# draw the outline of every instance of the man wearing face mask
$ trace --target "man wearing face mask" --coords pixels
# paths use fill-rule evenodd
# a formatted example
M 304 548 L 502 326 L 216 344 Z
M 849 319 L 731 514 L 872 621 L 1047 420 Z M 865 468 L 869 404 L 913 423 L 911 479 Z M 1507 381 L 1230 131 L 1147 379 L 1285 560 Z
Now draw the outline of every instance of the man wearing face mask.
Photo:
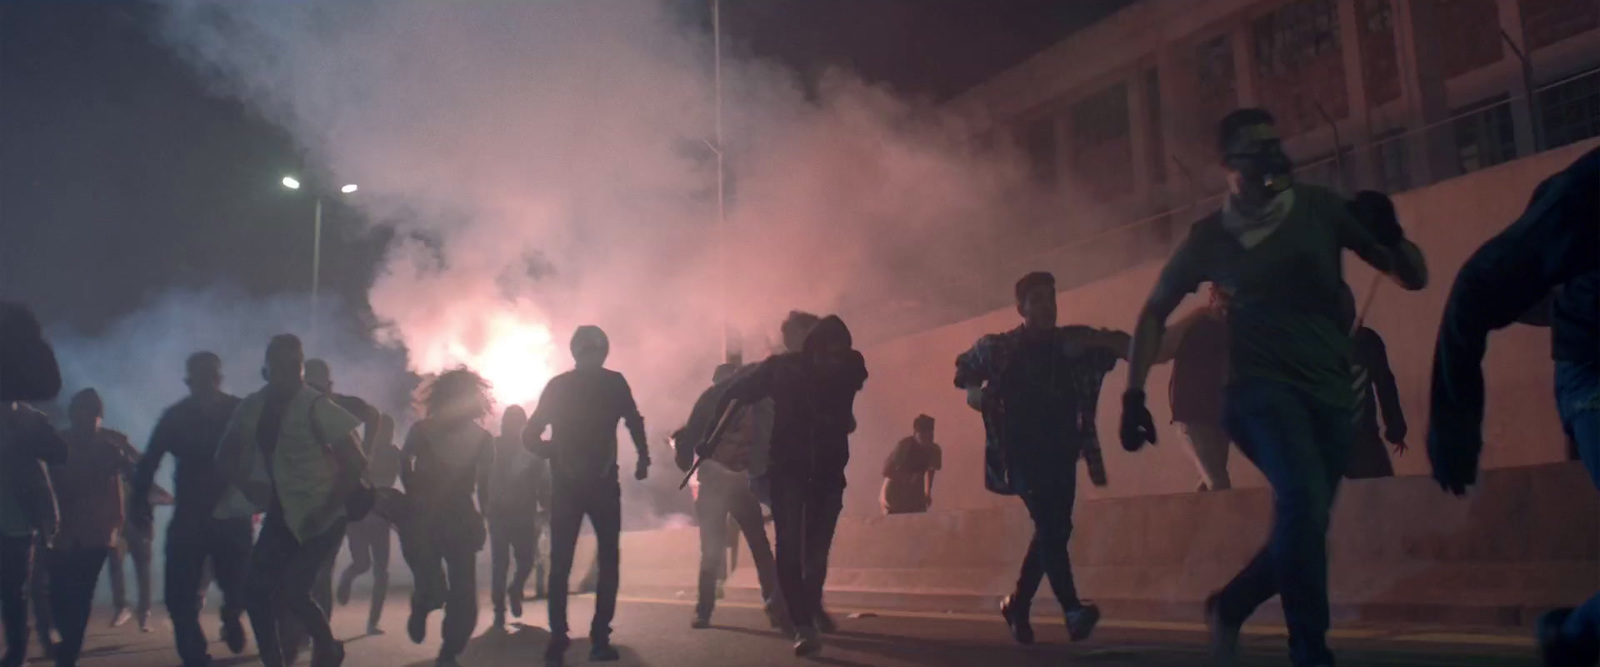
M 1346 247 L 1409 290 L 1421 290 L 1428 282 L 1422 255 L 1393 218 L 1362 221 L 1352 215 L 1345 200 L 1327 189 L 1294 182 L 1270 113 L 1259 109 L 1242 109 L 1222 120 L 1218 143 L 1231 192 L 1222 211 L 1196 223 L 1164 269 L 1139 318 L 1132 348 L 1128 389 L 1123 398 L 1121 440 L 1130 452 L 1156 440 L 1153 420 L 1145 404 L 1144 385 L 1165 333 L 1167 318 L 1185 296 L 1204 282 L 1216 283 L 1228 296 L 1230 384 L 1227 391 L 1225 426 L 1244 454 L 1263 471 L 1274 491 L 1274 522 L 1269 543 L 1234 580 L 1207 600 L 1206 611 L 1214 651 L 1222 662 L 1233 659 L 1242 622 L 1272 595 L 1282 595 L 1293 663 L 1300 667 L 1333 665 L 1325 637 L 1329 625 L 1326 536 L 1336 484 L 1344 471 L 1353 435 L 1352 343 L 1341 254 Z

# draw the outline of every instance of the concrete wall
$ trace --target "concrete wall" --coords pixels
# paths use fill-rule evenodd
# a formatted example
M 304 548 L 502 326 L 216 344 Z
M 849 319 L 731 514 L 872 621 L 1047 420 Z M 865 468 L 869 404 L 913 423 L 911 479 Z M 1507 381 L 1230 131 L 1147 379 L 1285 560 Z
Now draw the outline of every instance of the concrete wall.
M 1489 471 L 1473 495 L 1462 500 L 1441 492 L 1430 479 L 1415 477 L 1350 482 L 1343 486 L 1330 531 L 1330 594 L 1336 621 L 1423 622 L 1468 625 L 1526 625 L 1548 608 L 1579 603 L 1600 586 L 1600 502 L 1584 470 L 1573 462 Z M 1120 619 L 1190 620 L 1198 618 L 1204 596 L 1226 583 L 1262 546 L 1272 518 L 1270 492 L 1261 488 L 1206 494 L 1185 494 L 1096 500 L 1078 504 L 1071 550 L 1080 595 Z M 833 545 L 827 591 L 831 604 L 841 607 L 900 608 L 923 610 L 989 611 L 1011 588 L 1033 527 L 1021 507 L 1014 504 L 997 508 L 844 520 Z M 623 545 L 623 593 L 693 597 L 698 544 L 694 528 L 625 534 Z M 747 556 L 741 556 L 742 567 L 729 579 L 730 596 L 752 598 L 757 584 Z M 1270 620 L 1281 612 L 1269 606 L 1257 617 Z M 1039 603 L 1038 613 L 1055 613 L 1052 603 Z
M 1366 320 L 1386 340 L 1412 434 L 1412 451 L 1394 461 L 1399 475 L 1421 475 L 1429 472 L 1425 454 L 1426 406 L 1434 337 L 1453 276 L 1471 252 L 1519 215 L 1536 184 L 1600 142 L 1591 141 L 1530 157 L 1396 196 L 1394 200 L 1409 234 L 1427 253 L 1433 284 L 1420 293 L 1407 293 L 1385 280 Z M 856 515 L 876 514 L 882 462 L 896 441 L 909 433 L 912 417 L 924 412 L 938 419 L 938 440 L 944 448 L 945 469 L 935 482 L 936 509 L 970 509 L 1007 505 L 1013 501 L 983 491 L 981 477 L 983 435 L 980 417 L 964 405 L 962 393 L 952 388 L 953 359 L 981 335 L 1015 327 L 1019 317 L 1008 309 L 864 349 L 871 376 L 856 405 L 860 429 L 854 437 L 845 512 Z M 1489 405 L 1483 465 L 1492 468 L 1560 461 L 1566 449 L 1554 409 L 1548 330 L 1516 326 L 1495 334 L 1486 361 Z M 1120 364 L 1106 379 L 1098 418 L 1112 485 L 1101 490 L 1081 484 L 1082 497 L 1099 498 L 1184 492 L 1194 489 L 1198 479 L 1177 430 L 1167 423 L 1170 410 L 1165 397 L 1169 369 L 1159 366 L 1149 378 L 1150 407 L 1160 425 L 1159 446 L 1131 455 L 1122 451 L 1115 438 L 1120 394 L 1126 383 L 1126 364 Z M 1148 264 L 1059 295 L 1061 321 L 1129 330 L 1159 271 L 1158 264 Z M 1369 291 L 1374 273 L 1352 255 L 1346 277 L 1360 300 Z M 1262 485 L 1261 476 L 1236 451 L 1230 466 L 1236 486 Z M 1201 302 L 1191 297 L 1174 317 Z

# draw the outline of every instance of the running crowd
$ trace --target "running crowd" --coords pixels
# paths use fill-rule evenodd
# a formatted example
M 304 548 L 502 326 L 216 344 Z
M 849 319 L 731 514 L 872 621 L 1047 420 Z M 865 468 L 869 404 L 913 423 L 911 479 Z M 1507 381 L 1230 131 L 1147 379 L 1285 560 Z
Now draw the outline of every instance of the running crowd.
M 30 596 L 38 639 L 58 666 L 77 664 L 100 572 L 111 562 L 115 625 L 135 618 L 148 630 L 153 504 L 174 505 L 167 528 L 164 593 L 178 655 L 186 667 L 212 665 L 200 616 L 211 583 L 221 590 L 221 639 L 236 655 L 247 649 L 246 616 L 263 665 L 283 667 L 309 647 L 312 667 L 338 667 L 346 653 L 327 623 L 333 604 L 348 604 L 356 578 L 372 574 L 368 632 L 381 635 L 393 533 L 414 579 L 408 637 L 423 644 L 431 613 L 443 610 L 438 665 L 455 665 L 478 623 L 477 556 L 488 545 L 494 629 L 522 614 L 528 580 L 549 608 L 546 665 L 561 665 L 569 648 L 568 595 L 580 525 L 587 516 L 596 537 L 596 600 L 589 660 L 618 660 L 611 638 L 618 589 L 621 516 L 617 426 L 624 425 L 638 454 L 633 478 L 646 480 L 652 463 L 643 420 L 625 376 L 605 367 L 610 342 L 599 327 L 579 327 L 570 338 L 574 369 L 551 379 L 530 415 L 517 405 L 504 409 L 496 436 L 483 427 L 493 408 L 486 381 L 466 367 L 433 376 L 420 391 L 419 416 L 397 448 L 395 421 L 360 398 L 336 393 L 328 363 L 308 358 L 295 335 L 276 335 L 265 348 L 261 389 L 242 398 L 223 393 L 219 356 L 197 351 L 185 363 L 189 395 L 162 414 L 142 455 L 123 434 L 102 426 L 103 399 L 91 388 L 71 396 L 65 431 L 25 402 L 55 399 L 62 384 L 52 351 L 26 307 L 0 303 L 0 608 L 7 644 L 0 667 L 19 667 L 28 655 Z M 1367 327 L 1342 271 L 1345 248 L 1412 292 L 1428 287 L 1430 273 L 1385 195 L 1363 191 L 1352 198 L 1296 181 L 1269 112 L 1243 108 L 1222 119 L 1216 143 L 1232 194 L 1219 211 L 1195 224 L 1162 271 L 1131 333 L 1058 323 L 1056 283 L 1050 273 L 1027 273 L 1015 285 L 1019 327 L 983 337 L 956 358 L 955 383 L 986 426 L 985 483 L 991 492 L 1020 498 L 1035 526 L 1015 587 L 999 610 L 1017 643 L 1032 643 L 1031 600 L 1047 576 L 1074 641 L 1089 638 L 1101 616 L 1075 590 L 1068 551 L 1080 458 L 1095 485 L 1107 484 L 1094 417 L 1103 379 L 1120 360 L 1130 365 L 1117 438 L 1131 452 L 1156 441 L 1144 387 L 1153 364 L 1173 362 L 1172 415 L 1188 437 L 1204 490 L 1226 490 L 1230 442 L 1262 471 L 1273 489 L 1274 517 L 1268 544 L 1204 605 L 1214 657 L 1231 662 L 1244 621 L 1268 598 L 1282 597 L 1293 665 L 1331 667 L 1326 535 L 1340 479 L 1394 474 L 1383 441 L 1404 452 L 1407 431 L 1380 336 Z M 843 500 L 856 397 L 869 375 L 843 320 L 794 311 L 780 326 L 784 349 L 757 364 L 723 363 L 673 439 L 675 462 L 693 488 L 703 554 L 691 628 L 708 628 L 739 534 L 748 544 L 771 625 L 793 638 L 795 655 L 815 656 L 837 624 L 822 605 L 829 555 Z M 1471 256 L 1454 281 L 1436 342 L 1427 451 L 1436 481 L 1458 496 L 1476 482 L 1484 407 L 1483 359 L 1489 332 L 1521 320 L 1552 328 L 1559 415 L 1577 454 L 1600 487 L 1600 154 L 1597 148 L 1537 187 L 1522 216 Z M 885 513 L 927 512 L 942 459 L 931 417 L 920 415 L 884 464 L 880 502 Z M 1577 608 L 1550 612 L 1538 624 L 1544 665 L 1593 667 L 1600 659 L 1600 595 Z M 1169 327 L 1167 321 L 1183 298 L 1209 284 L 1211 305 Z M 129 610 L 121 574 L 124 553 L 135 563 L 137 603 Z M 177 462 L 171 494 L 153 483 L 167 455 Z M 335 578 L 334 557 L 347 542 L 353 562 Z

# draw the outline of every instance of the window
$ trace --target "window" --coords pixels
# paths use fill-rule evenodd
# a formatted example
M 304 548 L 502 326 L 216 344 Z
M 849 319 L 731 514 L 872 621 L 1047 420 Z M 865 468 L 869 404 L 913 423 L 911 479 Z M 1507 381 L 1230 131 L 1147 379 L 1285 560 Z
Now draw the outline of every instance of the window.
M 1397 51 L 1393 29 L 1393 6 L 1390 0 L 1357 0 L 1357 15 L 1364 23 L 1359 35 L 1361 61 L 1367 89 L 1368 105 L 1374 107 L 1399 99 L 1401 92 Z
M 1308 63 L 1320 56 L 1338 53 L 1340 45 L 1337 4 L 1334 0 L 1296 0 L 1269 15 L 1256 20 L 1253 27 L 1256 41 L 1256 66 L 1258 74 L 1265 76 L 1283 76 L 1296 73 Z
M 1545 149 L 1561 146 L 1600 135 L 1600 68 L 1537 92 L 1537 98 L 1542 126 Z
M 1344 185 L 1340 173 L 1339 167 L 1341 158 L 1332 153 L 1328 153 L 1313 158 L 1297 165 L 1294 173 L 1296 181 L 1304 182 L 1319 185 L 1337 190 L 1342 190 Z
M 1466 173 L 1482 169 L 1508 161 L 1516 157 L 1516 150 L 1512 116 L 1507 96 L 1502 95 L 1453 114 L 1457 118 L 1453 123 L 1455 132 L 1457 153 L 1461 172 Z
M 1147 138 L 1146 142 L 1151 179 L 1154 184 L 1164 183 L 1166 179 L 1166 160 L 1165 138 L 1163 133 L 1162 114 L 1159 75 L 1156 69 L 1151 69 L 1146 72 L 1144 79 L 1146 106 Z
M 1058 178 L 1057 163 L 1056 132 L 1054 118 L 1049 116 L 1033 120 L 1024 127 L 1021 142 L 1027 157 L 1031 176 L 1036 184 L 1044 186 L 1054 185 Z
M 1407 144 L 1404 138 L 1405 129 L 1397 129 L 1381 135 L 1377 140 L 1373 148 L 1377 153 L 1377 166 L 1379 171 L 1380 187 L 1384 192 L 1395 193 L 1411 189 L 1410 178 L 1407 160 Z
M 1504 54 L 1497 0 L 1435 0 L 1435 17 L 1439 38 L 1440 69 L 1446 78 L 1453 78 L 1500 61 Z
M 1531 48 L 1538 49 L 1593 30 L 1600 26 L 1600 4 L 1590 0 L 1519 0 L 1527 42 Z
M 1388 35 L 1392 33 L 1393 25 L 1392 7 L 1389 0 L 1363 0 L 1360 9 L 1364 19 L 1365 33 Z

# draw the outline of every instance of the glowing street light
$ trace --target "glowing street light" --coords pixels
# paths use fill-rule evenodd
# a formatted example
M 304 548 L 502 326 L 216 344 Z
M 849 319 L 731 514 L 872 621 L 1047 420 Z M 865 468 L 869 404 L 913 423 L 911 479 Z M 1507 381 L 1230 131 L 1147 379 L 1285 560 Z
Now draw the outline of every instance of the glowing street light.
M 314 338 L 317 330 L 318 310 L 317 306 L 320 283 L 320 253 L 322 222 L 322 207 L 323 191 L 318 188 L 311 188 L 315 197 L 314 224 L 313 263 L 311 297 L 311 323 L 310 338 Z M 292 176 L 285 176 L 280 180 L 283 186 L 292 190 L 300 190 L 302 185 L 300 181 Z M 344 194 L 356 193 L 359 187 L 354 183 L 341 186 L 340 192 Z

